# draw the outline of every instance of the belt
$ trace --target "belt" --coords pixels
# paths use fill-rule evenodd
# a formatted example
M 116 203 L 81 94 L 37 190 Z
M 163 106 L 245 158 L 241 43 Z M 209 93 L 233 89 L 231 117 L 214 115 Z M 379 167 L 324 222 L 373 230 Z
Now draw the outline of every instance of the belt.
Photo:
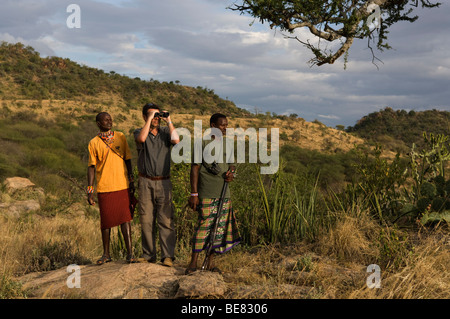
M 159 180 L 165 180 L 170 179 L 170 176 L 149 176 L 145 174 L 141 173 L 139 173 L 139 176 L 152 180 L 156 181 Z

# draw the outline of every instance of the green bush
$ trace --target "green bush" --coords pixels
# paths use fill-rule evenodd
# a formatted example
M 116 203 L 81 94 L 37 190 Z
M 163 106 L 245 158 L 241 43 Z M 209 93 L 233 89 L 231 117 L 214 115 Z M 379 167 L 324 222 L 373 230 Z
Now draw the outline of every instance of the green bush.
M 407 233 L 395 226 L 391 228 L 381 228 L 377 244 L 380 251 L 380 264 L 383 268 L 387 268 L 398 269 L 405 265 L 408 259 L 411 257 L 415 250 L 414 246 L 411 242 Z
M 445 177 L 449 175 L 446 169 L 450 160 L 450 151 L 449 136 L 443 135 L 431 135 L 424 134 L 424 147 L 419 151 L 414 144 L 409 154 L 410 160 L 410 168 L 411 176 L 414 182 L 409 200 L 415 202 L 420 219 L 425 214 L 434 213 L 446 215 L 446 210 L 450 209 L 449 201 L 450 197 L 450 179 Z M 438 220 L 439 218 L 435 217 L 431 219 L 426 220 Z
M 43 149 L 47 149 L 54 150 L 59 149 L 63 149 L 67 148 L 63 141 L 54 137 L 50 136 L 46 136 L 44 137 L 40 137 L 33 140 L 32 141 L 33 144 L 37 147 Z
M 6 299 L 25 298 L 27 297 L 27 293 L 23 290 L 22 284 L 5 273 L 3 273 L 0 278 L 0 299 Z

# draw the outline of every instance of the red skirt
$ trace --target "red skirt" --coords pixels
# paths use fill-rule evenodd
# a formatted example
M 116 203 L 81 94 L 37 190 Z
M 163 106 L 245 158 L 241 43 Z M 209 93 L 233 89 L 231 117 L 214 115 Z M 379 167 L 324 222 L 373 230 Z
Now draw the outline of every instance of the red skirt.
M 106 229 L 121 225 L 121 224 L 132 221 L 132 217 L 130 209 L 131 197 L 128 189 L 119 191 L 103 193 L 98 193 L 98 200 L 100 213 L 101 225 L 101 230 Z

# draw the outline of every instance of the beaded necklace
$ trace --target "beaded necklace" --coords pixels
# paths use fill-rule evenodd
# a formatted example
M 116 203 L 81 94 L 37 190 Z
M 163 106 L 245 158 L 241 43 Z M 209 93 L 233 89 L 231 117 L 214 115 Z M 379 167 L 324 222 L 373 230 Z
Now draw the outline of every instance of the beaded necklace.
M 98 136 L 103 140 L 109 145 L 113 143 L 114 141 L 114 131 L 111 131 L 111 130 L 107 132 L 102 132 L 98 133 Z

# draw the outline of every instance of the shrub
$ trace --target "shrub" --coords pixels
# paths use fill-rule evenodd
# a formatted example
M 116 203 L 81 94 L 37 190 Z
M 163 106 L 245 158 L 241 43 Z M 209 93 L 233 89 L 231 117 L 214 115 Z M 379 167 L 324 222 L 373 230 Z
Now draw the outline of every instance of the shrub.
M 37 244 L 32 251 L 30 265 L 26 272 L 35 272 L 55 270 L 67 265 L 74 264 L 82 265 L 91 263 L 91 261 L 82 256 L 82 254 L 74 247 L 70 241 L 54 242 L 50 240 L 50 241 Z

